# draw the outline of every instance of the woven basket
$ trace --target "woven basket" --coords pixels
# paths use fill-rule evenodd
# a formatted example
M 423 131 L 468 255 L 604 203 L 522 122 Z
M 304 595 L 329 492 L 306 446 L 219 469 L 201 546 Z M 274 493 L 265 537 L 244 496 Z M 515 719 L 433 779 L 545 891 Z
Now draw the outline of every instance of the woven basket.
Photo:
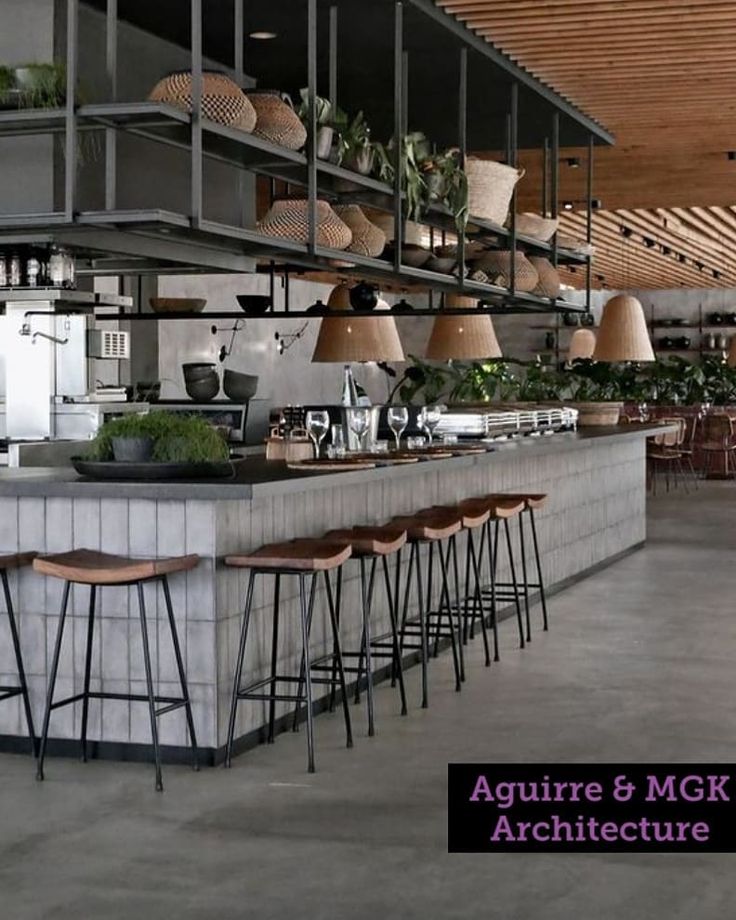
M 566 249 L 577 253 L 581 255 L 586 255 L 593 256 L 595 253 L 595 246 L 591 243 L 579 239 L 558 234 L 557 241 L 558 248 Z
M 473 269 L 482 271 L 488 276 L 490 283 L 510 287 L 511 252 L 508 250 L 488 251 L 483 256 L 473 263 Z M 521 292 L 530 292 L 535 289 L 539 281 L 539 276 L 536 269 L 523 253 L 518 251 L 514 254 L 515 274 L 515 290 Z
M 258 230 L 265 235 L 273 237 L 290 239 L 307 244 L 309 236 L 308 213 L 308 201 L 303 199 L 284 199 L 273 203 L 272 207 L 258 225 Z M 316 201 L 316 240 L 318 246 L 342 250 L 348 249 L 352 241 L 352 234 L 350 229 L 336 214 L 328 202 L 321 200 Z
M 490 160 L 468 157 L 465 166 L 468 188 L 468 209 L 472 220 L 473 216 L 501 225 L 506 221 L 511 200 L 515 186 L 524 174 L 524 171 Z
M 291 105 L 279 92 L 270 90 L 251 90 L 247 95 L 257 114 L 257 118 L 254 135 L 291 150 L 298 150 L 304 146 L 307 138 L 306 129 Z
M 349 205 L 339 205 L 334 208 L 336 214 L 350 229 L 352 233 L 352 243 L 347 247 L 348 251 L 371 257 L 379 257 L 386 246 L 386 236 L 383 230 L 369 220 L 358 205 L 351 204 Z
M 614 426 L 618 424 L 624 402 L 576 402 L 566 404 L 578 409 L 578 423 L 579 427 L 596 426 Z
M 251 133 L 256 125 L 256 110 L 237 84 L 224 74 L 205 70 L 202 77 L 202 108 L 203 116 L 210 120 Z M 192 109 L 192 76 L 190 71 L 174 72 L 158 82 L 149 95 L 151 101 L 170 104 L 191 113 Z
M 560 293 L 561 285 L 559 273 L 548 259 L 538 256 L 530 256 L 528 260 L 537 272 L 539 280 L 533 291 L 533 293 L 552 298 L 558 297 Z
M 547 243 L 553 236 L 557 230 L 559 225 L 559 218 L 546 218 L 530 212 L 521 213 L 516 215 L 516 232 Z

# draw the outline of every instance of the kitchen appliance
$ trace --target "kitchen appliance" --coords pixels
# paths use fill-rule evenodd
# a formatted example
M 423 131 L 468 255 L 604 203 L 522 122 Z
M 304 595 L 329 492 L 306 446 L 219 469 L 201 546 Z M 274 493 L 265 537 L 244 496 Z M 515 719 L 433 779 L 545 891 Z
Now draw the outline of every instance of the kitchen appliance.
M 150 406 L 150 411 L 162 411 L 175 412 L 198 416 L 221 428 L 229 430 L 228 438 L 231 442 L 261 444 L 269 432 L 269 418 L 268 401 L 264 399 L 254 399 L 238 403 L 227 400 L 212 400 L 205 402 L 162 400 Z
M 102 422 L 114 412 L 129 411 L 116 404 L 126 399 L 123 388 L 96 389 L 96 360 L 123 360 L 129 358 L 129 333 L 113 328 L 96 329 L 94 311 L 97 307 L 111 307 L 117 310 L 133 305 L 130 298 L 67 290 L 45 288 L 0 291 L 0 303 L 5 303 L 5 315 L 0 318 L 0 397 L 4 397 L 0 435 L 11 441 L 27 441 L 51 439 L 85 440 L 93 437 Z M 141 411 L 141 404 L 137 404 L 132 411 Z

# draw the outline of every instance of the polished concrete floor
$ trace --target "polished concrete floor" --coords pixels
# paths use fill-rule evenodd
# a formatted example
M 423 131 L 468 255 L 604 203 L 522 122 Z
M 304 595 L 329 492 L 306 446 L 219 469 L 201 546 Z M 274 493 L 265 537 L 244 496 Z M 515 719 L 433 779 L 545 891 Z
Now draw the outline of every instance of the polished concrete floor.
M 227 916 L 263 920 L 350 918 L 560 920 L 580 917 L 601 920 L 709 920 L 733 915 L 736 893 L 734 858 L 726 855 L 448 855 L 446 840 L 446 770 L 448 761 L 735 761 L 736 757 L 736 617 L 734 613 L 735 493 L 733 483 L 712 483 L 693 495 L 660 496 L 651 503 L 649 546 L 553 598 L 551 632 L 537 633 L 527 651 L 516 649 L 513 623 L 502 624 L 503 661 L 489 671 L 481 666 L 479 642 L 471 653 L 468 682 L 461 694 L 453 693 L 449 655 L 432 664 L 430 710 L 418 710 L 418 669 L 408 675 L 412 704 L 409 718 L 399 718 L 394 693 L 384 684 L 378 690 L 378 734 L 365 738 L 365 722 L 356 710 L 358 736 L 353 751 L 343 749 L 339 714 L 317 720 L 318 773 L 305 773 L 304 735 L 286 735 L 239 758 L 231 771 L 215 769 L 196 774 L 180 766 L 165 769 L 166 793 L 155 794 L 147 766 L 50 760 L 45 784 L 36 784 L 28 757 L 0 755 L 0 916 L 5 920 L 56 918 L 184 920 Z

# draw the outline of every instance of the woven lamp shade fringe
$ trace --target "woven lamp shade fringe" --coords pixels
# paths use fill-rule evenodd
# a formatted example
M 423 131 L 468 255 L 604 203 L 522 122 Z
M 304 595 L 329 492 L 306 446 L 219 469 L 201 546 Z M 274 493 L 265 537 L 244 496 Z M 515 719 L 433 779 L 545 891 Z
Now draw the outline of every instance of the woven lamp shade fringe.
M 290 239 L 307 244 L 309 237 L 308 204 L 307 199 L 285 199 L 275 202 L 257 227 L 260 232 L 267 236 Z M 348 249 L 352 241 L 352 231 L 337 215 L 327 201 L 317 200 L 315 213 L 317 246 L 342 250 Z
M 499 284 L 506 287 L 510 287 L 511 277 L 511 253 L 508 249 L 507 250 L 489 251 L 473 262 L 473 268 L 484 272 L 492 284 Z M 518 292 L 532 292 L 539 282 L 539 275 L 535 268 L 523 253 L 518 251 L 514 253 L 515 275 L 515 287 Z
M 347 205 L 338 205 L 333 208 L 338 216 L 350 229 L 352 233 L 352 241 L 348 247 L 348 251 L 374 258 L 380 256 L 386 246 L 386 236 L 383 230 L 368 219 L 359 205 L 351 204 Z
M 378 310 L 371 316 L 328 316 L 322 319 L 312 358 L 312 363 L 345 363 L 369 361 L 402 362 L 405 358 L 394 317 L 390 315 L 379 315 L 385 310 Z M 328 300 L 328 306 L 336 312 L 349 313 L 349 285 L 343 283 L 334 288 Z
M 559 273 L 548 259 L 538 256 L 530 256 L 529 261 L 537 272 L 538 276 L 538 282 L 532 292 L 536 294 L 552 298 L 556 298 L 560 295 L 561 285 Z
M 491 317 L 487 315 L 474 316 L 470 315 L 454 316 L 446 314 L 435 318 L 425 353 L 425 357 L 431 360 L 478 360 L 502 357 L 502 352 L 496 336 Z M 460 295 L 448 295 L 445 302 L 446 309 L 470 309 L 477 308 L 477 300 Z
M 645 362 L 654 361 L 655 357 L 650 338 L 642 305 L 638 299 L 630 295 L 615 295 L 604 306 L 594 354 L 594 360 L 611 363 L 628 361 Z
M 251 134 L 256 126 L 256 111 L 248 98 L 236 83 L 224 74 L 205 71 L 202 76 L 202 111 L 205 118 L 228 126 L 237 128 Z M 169 104 L 192 113 L 192 75 L 188 70 L 171 74 L 159 81 L 149 95 L 149 100 Z
M 596 335 L 592 330 L 582 328 L 576 330 L 571 337 L 567 357 L 568 363 L 578 359 L 592 359 L 596 344 Z
M 468 210 L 470 215 L 501 225 L 506 221 L 513 192 L 517 182 L 524 176 L 524 171 L 490 160 L 471 157 L 466 158 L 465 169 L 468 187 Z

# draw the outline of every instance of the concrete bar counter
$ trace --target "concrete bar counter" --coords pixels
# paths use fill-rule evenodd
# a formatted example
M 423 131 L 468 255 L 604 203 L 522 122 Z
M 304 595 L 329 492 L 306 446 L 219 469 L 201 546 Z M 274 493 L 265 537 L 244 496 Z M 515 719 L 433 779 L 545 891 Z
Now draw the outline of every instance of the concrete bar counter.
M 273 541 L 321 534 L 332 528 L 383 522 L 396 515 L 489 492 L 547 492 L 550 500 L 537 519 L 547 587 L 553 591 L 642 546 L 645 540 L 645 440 L 655 426 L 632 425 L 588 430 L 499 445 L 491 452 L 407 465 L 332 474 L 292 472 L 282 464 L 256 459 L 243 461 L 234 480 L 198 482 L 87 482 L 68 469 L 25 469 L 0 471 L 0 552 L 59 552 L 84 547 L 111 553 L 148 557 L 193 553 L 201 555 L 200 567 L 170 581 L 193 703 L 196 728 L 205 759 L 217 763 L 223 748 L 247 573 L 222 566 L 222 556 Z M 144 693 L 139 624 L 133 595 L 126 587 L 101 591 L 100 622 L 93 657 L 93 689 L 126 693 Z M 36 719 L 40 722 L 63 585 L 25 569 L 13 576 L 12 586 Z M 88 735 L 98 756 L 136 759 L 147 755 L 151 731 L 145 705 L 92 700 Z M 56 694 L 79 693 L 83 678 L 87 591 L 73 589 L 74 628 L 63 651 Z M 156 681 L 161 693 L 177 691 L 174 655 L 160 617 L 165 615 L 159 587 L 146 586 Z M 259 585 L 254 606 L 252 657 L 245 663 L 249 679 L 267 674 L 271 608 Z M 286 578 L 282 591 L 283 610 L 279 670 L 296 674 L 299 629 L 294 586 Z M 50 752 L 75 754 L 81 706 L 73 705 L 53 713 Z M 357 647 L 360 630 L 356 566 L 347 565 L 342 617 L 344 642 Z M 20 707 L 9 701 L 0 709 L 0 750 L 27 749 Z M 241 749 L 256 741 L 267 714 L 265 704 L 240 706 L 236 735 Z M 159 728 L 166 758 L 185 757 L 184 719 L 163 717 Z M 312 635 L 316 649 L 326 647 L 326 617 L 318 596 Z M 13 663 L 3 645 L 0 684 L 13 674 Z M 376 623 L 386 625 L 388 618 L 379 593 Z M 502 650 L 516 641 L 515 633 L 501 630 Z M 469 680 L 484 680 L 485 674 L 470 673 Z

